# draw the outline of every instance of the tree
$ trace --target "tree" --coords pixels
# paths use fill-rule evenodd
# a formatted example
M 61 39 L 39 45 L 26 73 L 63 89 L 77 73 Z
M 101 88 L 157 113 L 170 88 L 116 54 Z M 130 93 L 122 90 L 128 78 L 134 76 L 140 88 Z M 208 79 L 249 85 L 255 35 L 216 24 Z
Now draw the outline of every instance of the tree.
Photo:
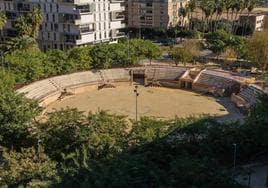
M 263 31 L 261 32 L 255 32 L 251 38 L 249 39 L 248 48 L 248 58 L 253 61 L 255 65 L 263 71 L 263 74 L 268 68 L 268 33 L 267 31 Z
M 87 70 L 91 68 L 92 64 L 92 58 L 90 56 L 90 50 L 93 48 L 89 47 L 86 47 L 82 48 L 76 47 L 78 48 L 73 48 L 68 51 L 68 59 L 69 61 L 73 61 L 75 65 L 75 68 L 77 71 L 82 70 Z
M 4 27 L 6 23 L 6 18 L 7 20 L 5 13 L 1 11 L 0 12 L 0 30 Z
M 37 51 L 39 50 L 38 45 L 35 39 L 31 37 L 27 36 L 20 36 L 22 37 L 18 37 L 12 38 L 9 40 L 4 41 L 1 45 L 0 43 L 0 49 L 6 53 L 10 53 L 9 54 L 16 51 L 24 51 L 24 52 L 29 50 L 33 50 Z
M 65 52 L 61 50 L 57 49 L 50 49 L 46 54 L 46 59 L 45 66 L 44 68 L 48 70 L 50 76 L 51 75 L 65 74 L 68 73 L 75 72 L 76 68 L 75 61 L 70 61 L 70 59 L 68 59 L 68 54 Z M 47 66 L 49 67 L 46 67 Z
M 153 58 L 156 58 L 161 56 L 161 51 L 159 47 L 160 46 L 158 46 L 154 44 L 150 41 L 145 41 L 144 44 L 143 48 L 144 47 L 143 51 L 144 49 L 143 53 L 144 51 L 144 56 L 150 60 L 150 65 L 151 63 Z
M 19 17 L 15 20 L 15 28 L 18 32 L 18 34 L 20 37 L 24 37 L 26 36 L 31 37 L 36 39 L 38 35 L 39 29 L 40 26 L 43 20 L 42 15 L 40 9 L 34 8 L 31 12 L 25 15 L 23 15 Z
M 179 47 L 175 47 L 177 48 L 173 48 L 170 54 L 172 57 L 176 65 L 176 67 L 179 63 L 183 63 L 185 67 L 186 65 L 186 63 L 192 61 L 193 57 L 193 56 L 190 51 L 189 52 L 186 48 L 182 47 L 183 48 Z
M 48 158 L 41 147 L 39 147 L 37 152 L 34 148 L 22 148 L 21 152 L 10 151 L 6 150 L 1 154 L 0 177 L 0 186 L 8 186 L 15 187 L 19 186 L 36 187 L 46 187 L 52 184 L 57 182 L 58 177 L 57 175 L 56 162 L 55 162 Z
M 17 83 L 25 83 L 37 80 L 45 76 L 44 67 L 45 57 L 43 53 L 39 51 L 27 50 L 29 51 L 20 51 L 16 51 L 6 56 L 6 61 L 10 67 L 10 70 L 14 73 L 16 80 Z
M 190 14 L 190 18 L 189 22 L 190 20 L 189 27 L 191 30 L 193 26 L 192 21 L 193 17 L 193 13 L 195 10 L 197 6 L 197 4 L 196 0 L 191 0 L 188 2 L 188 6 Z
M 214 12 L 216 12 L 216 22 L 215 29 L 219 28 L 218 27 L 218 23 L 221 19 L 223 13 L 225 9 L 225 5 L 223 0 L 215 0 Z
M 6 91 L 4 90 L 9 90 L 13 88 L 14 88 L 15 84 L 15 76 L 11 73 L 4 69 L 6 68 L 2 67 L 2 69 L 0 73 L 0 86 L 1 90 Z
M 31 146 L 35 140 L 29 136 L 29 129 L 34 118 L 40 113 L 40 109 L 35 101 L 26 98 L 24 95 L 16 93 L 13 89 L 1 86 L 0 87 L 0 145 L 9 148 L 13 148 L 17 149 L 23 146 Z
M 257 4 L 258 2 L 258 0 L 246 0 L 245 3 L 246 1 L 245 5 L 247 9 L 248 14 L 247 15 L 247 21 L 245 25 L 244 23 L 244 26 L 242 34 L 244 35 L 245 33 L 246 27 L 248 27 L 249 23 L 249 18 L 250 14 L 253 10 Z
M 184 27 L 185 25 L 185 18 L 186 18 L 188 13 L 188 9 L 183 7 L 180 7 L 178 13 L 180 15 L 178 15 L 180 18 L 180 26 Z
M 20 37 L 31 36 L 32 29 L 27 16 L 19 16 L 15 21 L 14 28 L 17 30 L 19 38 Z
M 209 45 L 209 47 L 212 51 L 218 55 L 225 50 L 226 46 L 227 46 L 227 42 L 230 38 L 230 36 L 226 31 L 222 30 L 217 30 L 216 32 L 210 33 L 206 35 L 206 40 Z
M 45 150 L 49 155 L 53 159 L 61 160 L 63 153 L 66 157 L 66 155 L 70 154 L 76 151 L 76 149 L 80 149 L 85 144 L 89 150 L 91 159 L 95 159 L 104 158 L 112 156 L 117 153 L 122 151 L 126 145 L 126 140 L 124 139 L 127 135 L 125 131 L 126 131 L 127 125 L 124 116 L 112 115 L 102 111 L 98 113 L 94 114 L 90 113 L 87 117 L 81 112 L 76 109 L 66 109 L 64 110 L 56 111 L 56 112 L 47 114 L 48 118 L 46 122 L 38 124 L 37 128 L 39 132 L 38 134 L 41 140 L 44 145 Z
M 170 121 L 166 121 L 158 120 L 146 117 L 142 117 L 140 121 L 136 122 L 133 123 L 132 128 L 130 134 L 130 142 L 131 144 L 140 145 L 147 144 L 151 142 L 155 141 L 161 138 L 166 135 L 170 130 L 172 126 L 171 122 Z
M 29 17 L 29 21 L 31 26 L 31 33 L 30 37 L 35 38 L 35 40 L 38 36 L 39 30 L 39 28 L 43 21 L 43 19 L 42 14 L 40 10 L 41 9 L 35 8 L 26 16 Z
M 199 56 L 200 52 L 200 44 L 197 42 L 193 40 L 188 40 L 184 42 L 183 42 L 181 47 L 172 48 L 170 52 L 169 52 L 173 59 L 176 65 L 176 67 L 179 63 L 183 63 L 185 67 L 187 62 L 191 62 L 194 58 Z
M 212 0 L 201 0 L 200 5 L 200 7 L 205 16 L 205 25 L 203 27 L 203 32 L 204 34 L 206 30 L 210 30 L 211 32 L 211 27 L 208 27 L 211 25 L 212 15 L 213 17 L 214 6 L 214 2 L 213 4 Z M 209 17 L 211 17 L 210 21 L 209 18 Z M 203 17 L 202 20 L 204 19 Z

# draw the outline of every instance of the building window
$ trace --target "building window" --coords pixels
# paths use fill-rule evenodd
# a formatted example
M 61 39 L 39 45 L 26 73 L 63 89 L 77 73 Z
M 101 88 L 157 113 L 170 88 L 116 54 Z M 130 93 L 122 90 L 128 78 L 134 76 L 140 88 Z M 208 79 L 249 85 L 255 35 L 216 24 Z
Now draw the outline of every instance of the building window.
M 57 31 L 58 31 L 58 24 L 55 23 L 54 26 L 54 30 Z

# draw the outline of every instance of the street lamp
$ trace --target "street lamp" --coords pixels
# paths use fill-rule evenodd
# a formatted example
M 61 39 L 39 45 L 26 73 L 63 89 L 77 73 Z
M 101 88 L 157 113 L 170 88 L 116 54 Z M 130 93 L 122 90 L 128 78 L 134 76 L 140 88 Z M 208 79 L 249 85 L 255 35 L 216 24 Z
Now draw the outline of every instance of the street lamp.
M 237 144 L 235 143 L 233 144 L 234 148 L 233 161 L 233 177 L 235 173 L 236 164 L 236 160 L 237 150 Z
M 136 100 L 136 122 L 138 119 L 138 95 L 139 97 L 138 89 L 138 85 L 135 85 L 134 94 L 135 92 Z

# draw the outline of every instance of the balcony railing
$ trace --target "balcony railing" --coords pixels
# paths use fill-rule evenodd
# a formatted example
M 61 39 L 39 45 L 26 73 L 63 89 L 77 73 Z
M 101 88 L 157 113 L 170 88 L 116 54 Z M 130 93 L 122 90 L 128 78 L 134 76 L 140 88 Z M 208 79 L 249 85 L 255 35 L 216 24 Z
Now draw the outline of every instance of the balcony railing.
M 113 30 L 113 32 L 112 30 L 110 34 L 111 38 L 121 38 L 126 36 L 125 33 L 117 30 Z
M 125 0 L 110 0 L 111 3 L 118 3 L 125 2 Z
M 76 43 L 76 39 L 77 40 L 81 39 L 80 35 L 67 33 L 61 33 L 60 38 L 62 42 L 69 43 Z
M 125 15 L 124 15 L 120 12 L 112 12 L 110 15 L 110 17 L 112 21 L 119 20 L 124 20 L 125 19 Z

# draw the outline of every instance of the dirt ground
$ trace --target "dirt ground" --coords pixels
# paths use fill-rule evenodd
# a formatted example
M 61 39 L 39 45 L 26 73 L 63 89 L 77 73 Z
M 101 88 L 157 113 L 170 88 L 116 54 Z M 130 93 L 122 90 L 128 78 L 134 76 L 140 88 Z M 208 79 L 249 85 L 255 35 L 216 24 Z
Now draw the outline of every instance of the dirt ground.
M 225 117 L 229 118 L 229 111 L 230 106 L 226 105 L 212 97 L 204 96 L 188 91 L 178 89 L 174 89 L 151 87 L 147 87 L 139 86 L 138 90 L 139 94 L 138 101 L 138 116 L 152 116 L 160 118 L 174 118 L 175 116 L 182 117 L 187 117 L 191 115 L 205 115 Z M 68 107 L 77 108 L 82 111 L 88 112 L 90 111 L 95 112 L 99 110 L 106 110 L 112 113 L 127 115 L 131 118 L 135 118 L 135 101 L 134 86 L 119 86 L 115 88 L 106 88 L 99 90 L 95 90 L 76 95 L 66 99 L 52 103 L 45 111 L 50 112 L 54 110 Z M 234 118 L 232 113 L 232 118 Z

